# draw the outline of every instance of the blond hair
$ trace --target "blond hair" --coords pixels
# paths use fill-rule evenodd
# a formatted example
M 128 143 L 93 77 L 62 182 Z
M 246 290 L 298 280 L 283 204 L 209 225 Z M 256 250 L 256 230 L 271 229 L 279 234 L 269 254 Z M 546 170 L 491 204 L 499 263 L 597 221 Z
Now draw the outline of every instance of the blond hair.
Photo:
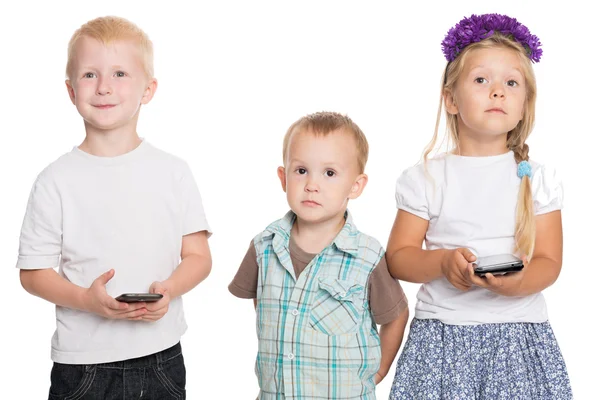
M 113 16 L 106 16 L 97 18 L 87 22 L 74 32 L 68 44 L 68 57 L 66 69 L 67 79 L 71 77 L 73 66 L 73 61 L 75 54 L 75 47 L 79 39 L 83 37 L 88 37 L 97 40 L 106 45 L 116 41 L 131 41 L 135 43 L 139 49 L 144 70 L 149 79 L 154 77 L 153 53 L 153 45 L 146 33 L 133 23 L 124 18 Z
M 303 117 L 292 124 L 289 128 L 284 138 L 283 147 L 283 162 L 286 163 L 289 144 L 293 135 L 299 132 L 311 132 L 312 134 L 324 136 L 336 131 L 342 131 L 351 135 L 354 139 L 357 147 L 359 172 L 363 174 L 368 157 L 369 148 L 367 140 L 361 129 L 347 116 L 334 112 L 318 112 Z
M 525 50 L 521 45 L 510 38 L 496 32 L 493 35 L 479 42 L 471 44 L 460 53 L 457 58 L 448 64 L 445 70 L 441 87 L 440 100 L 434 134 L 432 139 L 424 151 L 422 160 L 426 163 L 437 142 L 443 100 L 445 95 L 454 93 L 456 83 L 464 67 L 467 56 L 476 49 L 505 48 L 515 51 L 519 57 L 525 79 L 526 95 L 522 119 L 512 130 L 508 132 L 506 145 L 508 150 L 513 150 L 516 163 L 529 160 L 529 147 L 525 142 L 533 129 L 535 117 L 535 104 L 537 92 L 535 77 L 531 62 Z M 531 256 L 535 241 L 535 220 L 530 178 L 526 176 L 521 179 L 516 212 L 515 239 L 516 251 L 524 255 Z M 446 109 L 446 138 L 460 151 L 458 144 L 458 115 L 449 113 Z

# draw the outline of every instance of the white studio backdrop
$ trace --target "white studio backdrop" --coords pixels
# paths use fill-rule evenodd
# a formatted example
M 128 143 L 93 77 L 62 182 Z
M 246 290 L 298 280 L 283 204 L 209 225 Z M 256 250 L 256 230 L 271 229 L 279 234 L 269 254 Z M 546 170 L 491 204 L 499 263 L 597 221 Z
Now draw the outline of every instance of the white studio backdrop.
M 395 216 L 394 181 L 404 169 L 416 163 L 434 130 L 440 81 L 445 64 L 440 44 L 448 29 L 466 15 L 495 12 L 514 16 L 542 40 L 544 55 L 535 68 L 539 90 L 535 129 L 529 141 L 532 159 L 555 166 L 563 177 L 565 190 L 563 271 L 558 281 L 545 292 L 551 322 L 565 358 L 576 399 L 595 399 L 598 352 L 595 325 L 598 274 L 597 249 L 598 212 L 596 154 L 599 146 L 597 118 L 600 107 L 596 21 L 590 7 L 582 2 L 503 1 L 494 6 L 477 1 L 432 2 L 264 1 L 179 2 L 169 1 L 36 2 L 27 0 L 0 4 L 1 83 L 0 110 L 0 174 L 2 206 L 0 210 L 0 273 L 3 291 L 1 387 L 5 399 L 46 399 L 50 381 L 50 340 L 55 328 L 54 306 L 25 292 L 20 285 L 16 264 L 19 234 L 29 192 L 37 175 L 44 167 L 84 139 L 83 123 L 67 96 L 64 81 L 67 42 L 75 29 L 97 16 L 116 15 L 130 19 L 148 33 L 155 46 L 155 70 L 159 84 L 154 100 L 142 109 L 138 132 L 149 142 L 188 161 L 203 195 L 204 205 L 214 235 L 209 241 L 213 257 L 213 271 L 207 280 L 183 298 L 189 328 L 182 341 L 186 363 L 188 399 L 253 399 L 259 391 L 253 367 L 257 346 L 252 302 L 235 298 L 226 291 L 253 236 L 288 210 L 276 174 L 281 158 L 282 137 L 290 124 L 305 114 L 327 109 L 348 114 L 364 131 L 372 148 L 366 170 L 370 180 L 363 195 L 349 204 L 358 227 L 385 245 Z M 377 390 L 378 398 L 388 398 L 396 364 Z M 413 317 L 417 284 L 403 283 Z

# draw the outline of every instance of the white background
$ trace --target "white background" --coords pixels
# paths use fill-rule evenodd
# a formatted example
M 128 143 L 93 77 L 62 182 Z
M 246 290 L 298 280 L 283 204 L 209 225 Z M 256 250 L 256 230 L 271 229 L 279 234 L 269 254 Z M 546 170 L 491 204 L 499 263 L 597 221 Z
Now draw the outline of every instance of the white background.
M 189 327 L 182 341 L 187 367 L 188 399 L 253 399 L 259 391 L 253 371 L 256 343 L 252 302 L 235 298 L 226 290 L 253 236 L 288 210 L 276 174 L 280 162 L 283 135 L 290 124 L 304 114 L 327 109 L 349 114 L 365 132 L 372 148 L 367 168 L 370 179 L 363 196 L 349 204 L 359 228 L 385 244 L 395 215 L 394 184 L 401 171 L 417 162 L 433 131 L 438 103 L 439 82 L 445 63 L 439 46 L 447 30 L 467 14 L 497 12 L 517 17 L 541 39 L 545 55 L 535 67 L 539 91 L 535 129 L 529 141 L 532 159 L 554 165 L 563 175 L 565 192 L 563 271 L 557 283 L 545 291 L 550 318 L 567 364 L 576 399 L 597 398 L 598 331 L 593 328 L 598 308 L 597 182 L 599 89 L 596 17 L 584 2 L 498 1 L 494 7 L 483 1 L 400 2 L 266 1 L 195 2 L 194 7 L 175 1 L 104 1 L 96 2 L 3 2 L 0 8 L 0 90 L 0 168 L 2 203 L 0 210 L 0 254 L 3 309 L 1 324 L 0 396 L 4 399 L 46 399 L 51 366 L 50 339 L 55 327 L 53 305 L 27 294 L 20 285 L 16 265 L 18 237 L 29 191 L 37 174 L 48 164 L 84 139 L 83 123 L 68 98 L 64 83 L 67 43 L 73 31 L 88 20 L 105 15 L 120 15 L 140 25 L 154 41 L 158 90 L 153 101 L 142 109 L 138 132 L 152 144 L 189 161 L 204 198 L 204 204 L 214 235 L 210 240 L 214 270 L 207 280 L 183 298 Z M 396 366 L 376 390 L 381 399 L 387 398 Z M 413 316 L 418 285 L 404 283 Z

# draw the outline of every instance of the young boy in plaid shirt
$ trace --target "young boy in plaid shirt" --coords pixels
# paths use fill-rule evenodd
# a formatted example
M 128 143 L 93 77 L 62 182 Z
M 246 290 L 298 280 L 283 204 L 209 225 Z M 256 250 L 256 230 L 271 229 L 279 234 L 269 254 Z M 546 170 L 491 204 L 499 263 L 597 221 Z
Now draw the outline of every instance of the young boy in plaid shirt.
M 368 155 L 368 143 L 362 131 L 350 118 L 336 113 L 321 112 L 303 117 L 290 127 L 284 139 L 283 154 L 284 165 L 277 170 L 291 210 L 281 219 L 273 223 L 253 239 L 237 273 L 229 287 L 230 292 L 240 298 L 254 298 L 257 316 L 258 350 L 256 369 L 260 390 L 258 398 L 262 400 L 319 398 L 336 399 L 375 399 L 375 385 L 385 377 L 399 349 L 408 317 L 407 300 L 398 282 L 389 274 L 382 247 L 375 239 L 358 231 L 347 209 L 348 200 L 357 198 L 362 192 L 369 178 L 363 173 Z M 376 325 L 382 325 L 379 334 Z

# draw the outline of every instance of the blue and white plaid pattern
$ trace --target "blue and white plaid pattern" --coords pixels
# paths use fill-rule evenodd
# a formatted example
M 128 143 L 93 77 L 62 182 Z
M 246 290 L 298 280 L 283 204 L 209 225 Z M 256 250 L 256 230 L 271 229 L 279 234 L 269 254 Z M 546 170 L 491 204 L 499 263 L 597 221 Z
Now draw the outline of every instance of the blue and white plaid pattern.
M 333 242 L 311 261 L 296 280 L 289 252 L 289 236 L 296 215 L 290 212 L 283 218 L 275 222 L 254 239 L 259 269 L 257 292 L 257 329 L 259 348 L 256 363 L 256 372 L 261 390 L 259 396 L 260 400 L 285 399 L 375 399 L 374 376 L 379 369 L 381 356 L 379 337 L 368 304 L 368 283 L 370 275 L 384 254 L 384 250 L 376 240 L 357 231 L 348 212 L 345 225 Z

